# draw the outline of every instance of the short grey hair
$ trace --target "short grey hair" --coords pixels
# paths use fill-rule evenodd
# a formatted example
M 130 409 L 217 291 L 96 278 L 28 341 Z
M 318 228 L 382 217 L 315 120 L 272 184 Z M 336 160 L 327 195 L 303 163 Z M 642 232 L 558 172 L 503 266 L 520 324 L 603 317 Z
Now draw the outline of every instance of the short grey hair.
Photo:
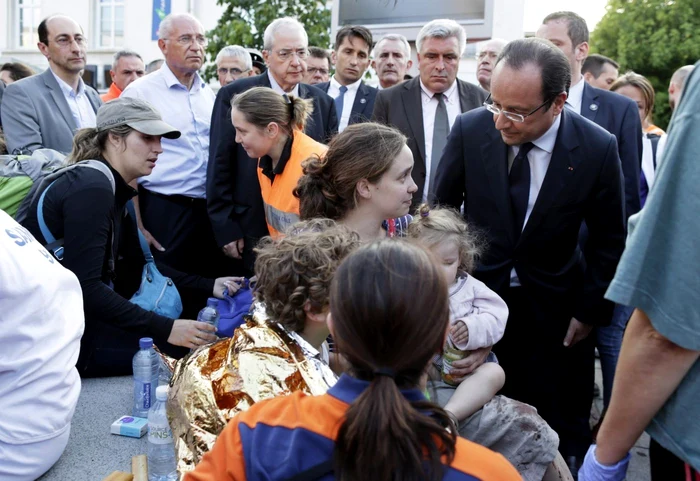
M 143 63 L 143 58 L 135 51 L 124 49 L 126 50 L 121 50 L 114 54 L 113 58 L 112 69 L 116 71 L 118 62 L 121 58 L 128 57 L 138 57 Z
M 397 41 L 403 45 L 406 57 L 410 58 L 411 54 L 411 50 L 410 45 L 407 39 L 404 35 L 399 34 L 389 33 L 380 38 L 376 43 L 372 53 L 372 57 L 374 58 L 378 49 L 380 44 L 384 41 Z
M 174 21 L 181 19 L 188 19 L 193 21 L 197 23 L 202 29 L 204 32 L 204 29 L 201 23 L 197 18 L 192 15 L 188 13 L 174 13 L 168 15 L 161 21 L 158 32 L 159 39 L 166 39 L 172 30 Z
M 418 52 L 420 52 L 424 41 L 429 38 L 434 38 L 445 39 L 453 37 L 457 38 L 458 40 L 460 51 L 460 56 L 462 55 L 466 46 L 467 37 L 464 28 L 452 19 L 436 19 L 426 24 L 420 31 L 416 40 L 416 47 Z
M 247 70 L 251 70 L 253 66 L 252 62 L 252 58 L 250 54 L 244 47 L 237 45 L 231 45 L 223 48 L 219 51 L 214 62 L 218 65 L 221 59 L 225 57 L 232 57 L 239 58 L 244 61 L 245 67 Z
M 670 82 L 676 85 L 682 90 L 683 90 L 685 82 L 687 78 L 694 68 L 694 65 L 687 65 L 682 67 L 675 71 Z
M 299 22 L 296 18 L 290 17 L 283 17 L 275 20 L 265 29 L 263 38 L 264 42 L 263 50 L 271 51 L 273 47 L 273 38 L 278 31 L 285 28 L 300 30 L 303 34 L 308 47 L 308 37 L 303 24 Z

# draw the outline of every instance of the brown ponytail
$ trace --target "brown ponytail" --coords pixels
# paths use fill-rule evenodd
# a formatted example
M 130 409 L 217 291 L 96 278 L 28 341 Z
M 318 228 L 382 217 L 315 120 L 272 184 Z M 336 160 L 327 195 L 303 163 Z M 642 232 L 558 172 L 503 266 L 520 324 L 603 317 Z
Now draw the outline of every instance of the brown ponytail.
M 290 95 L 286 95 L 290 102 L 270 88 L 264 87 L 254 87 L 240 94 L 235 95 L 232 100 L 232 107 L 242 113 L 248 122 L 259 128 L 266 128 L 271 121 L 277 123 L 287 135 L 292 135 L 293 130 L 304 130 L 307 121 L 313 110 L 313 101 Z
M 409 481 L 440 480 L 443 474 L 442 455 L 450 463 L 454 457 L 456 438 L 455 430 L 444 410 L 424 399 L 410 401 L 401 394 L 401 389 L 417 388 L 421 376 L 434 354 L 442 348 L 449 319 L 448 290 L 443 277 L 428 251 L 416 245 L 388 240 L 383 240 L 365 246 L 349 256 L 338 270 L 331 286 L 331 304 L 332 328 L 338 351 L 349 361 L 353 377 L 370 381 L 369 387 L 350 405 L 337 436 L 334 457 L 336 474 L 341 481 L 351 481 L 370 478 L 380 481 L 405 480 Z
M 406 143 L 406 137 L 394 128 L 375 123 L 360 123 L 349 126 L 329 143 L 329 148 L 322 159 L 314 157 L 302 163 L 304 175 L 300 179 L 293 195 L 300 199 L 300 219 L 308 219 L 322 217 L 338 220 L 357 205 L 357 183 L 364 178 L 373 184 L 378 182 L 400 153 Z
M 85 160 L 102 159 L 106 143 L 110 133 L 118 137 L 123 138 L 127 137 L 134 129 L 126 125 L 121 125 L 104 131 L 98 132 L 96 128 L 87 128 L 81 129 L 74 135 L 72 151 L 67 157 L 67 164 L 73 164 Z

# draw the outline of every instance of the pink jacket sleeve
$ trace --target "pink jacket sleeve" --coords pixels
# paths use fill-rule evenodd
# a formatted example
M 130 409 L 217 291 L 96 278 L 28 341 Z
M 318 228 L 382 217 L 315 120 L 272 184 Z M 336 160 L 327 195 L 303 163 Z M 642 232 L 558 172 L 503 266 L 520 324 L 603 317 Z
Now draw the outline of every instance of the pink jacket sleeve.
M 507 305 L 503 299 L 479 280 L 469 276 L 468 280 L 469 288 L 473 290 L 474 294 L 472 310 L 467 316 L 459 319 L 465 322 L 469 331 L 469 339 L 467 343 L 455 346 L 461 350 L 472 350 L 492 346 L 503 337 L 509 312 Z

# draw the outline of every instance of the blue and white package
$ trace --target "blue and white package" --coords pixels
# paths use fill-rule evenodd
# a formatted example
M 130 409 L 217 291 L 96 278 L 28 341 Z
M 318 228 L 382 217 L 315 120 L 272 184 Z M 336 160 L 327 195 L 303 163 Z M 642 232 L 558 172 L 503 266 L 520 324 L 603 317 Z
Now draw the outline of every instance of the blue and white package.
M 111 433 L 124 436 L 139 438 L 148 432 L 148 421 L 146 418 L 142 418 L 130 416 L 122 416 L 111 425 Z

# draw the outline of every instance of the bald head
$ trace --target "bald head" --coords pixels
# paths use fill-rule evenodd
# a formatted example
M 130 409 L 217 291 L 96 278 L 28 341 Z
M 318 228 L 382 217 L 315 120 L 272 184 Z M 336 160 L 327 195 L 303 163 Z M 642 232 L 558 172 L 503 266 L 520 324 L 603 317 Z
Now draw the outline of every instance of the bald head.
M 669 89 L 669 103 L 673 111 L 676 107 L 681 97 L 685 82 L 688 76 L 694 68 L 694 65 L 686 65 L 675 71 L 670 82 Z
M 499 38 L 493 38 L 482 45 L 478 52 L 477 57 L 478 64 L 477 71 L 477 79 L 483 89 L 490 91 L 491 74 L 496 62 L 498 56 L 508 42 L 506 40 Z
M 198 29 L 204 32 L 204 28 L 197 18 L 188 13 L 177 13 L 175 14 L 171 14 L 165 17 L 161 23 L 158 30 L 159 39 L 166 39 L 174 34 L 177 28 L 193 26 Z
M 71 18 L 63 15 L 53 15 L 43 20 L 38 27 L 39 42 L 37 46 L 41 52 L 48 60 L 51 70 L 70 85 L 77 88 L 77 84 L 81 71 L 85 68 L 87 41 L 84 36 L 81 26 Z

